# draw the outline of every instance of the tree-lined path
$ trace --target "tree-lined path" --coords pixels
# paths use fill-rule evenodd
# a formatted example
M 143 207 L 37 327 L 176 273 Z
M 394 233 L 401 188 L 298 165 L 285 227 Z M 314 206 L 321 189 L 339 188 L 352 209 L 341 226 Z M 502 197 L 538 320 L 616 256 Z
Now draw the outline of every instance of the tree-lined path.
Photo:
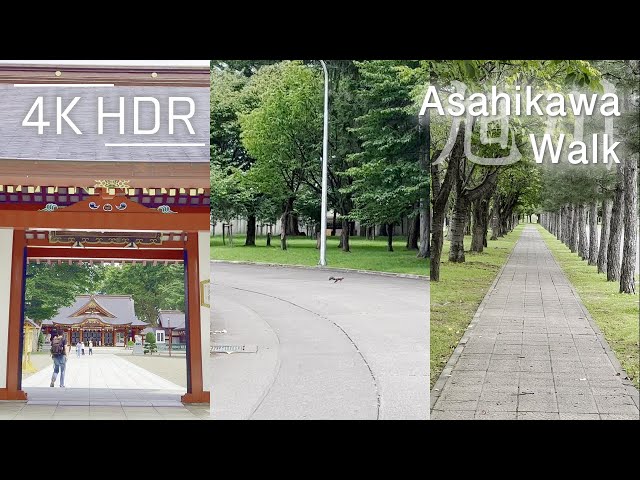
M 475 316 L 431 393 L 432 403 L 431 419 L 640 419 L 638 391 L 626 377 L 613 353 L 535 227 L 527 226 L 502 271 L 480 306 Z

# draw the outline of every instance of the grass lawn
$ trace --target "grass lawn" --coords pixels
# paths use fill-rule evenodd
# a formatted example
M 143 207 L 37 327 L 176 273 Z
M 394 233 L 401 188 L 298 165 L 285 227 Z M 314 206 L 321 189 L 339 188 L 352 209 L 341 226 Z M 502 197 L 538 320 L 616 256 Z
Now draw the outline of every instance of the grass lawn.
M 636 387 L 640 386 L 639 380 L 640 372 L 639 324 L 638 320 L 639 310 L 639 300 L 638 295 L 619 294 L 619 282 L 606 282 L 606 274 L 598 274 L 596 266 L 588 266 L 586 261 L 581 260 L 578 255 L 570 252 L 569 248 L 540 226 L 538 226 L 540 232 L 550 250 L 568 278 L 575 288 L 590 314 L 601 330 L 610 346 L 629 377 L 635 383 Z M 636 291 L 640 290 L 637 285 Z
M 488 242 L 488 247 L 480 254 L 465 252 L 466 262 L 461 264 L 448 262 L 449 242 L 445 240 L 439 282 L 431 282 L 430 337 L 430 370 L 431 388 L 435 383 L 474 315 L 478 307 L 515 244 L 526 224 L 521 224 L 513 231 L 504 237 Z M 471 244 L 471 236 L 466 236 L 465 247 L 469 248 Z
M 394 252 L 386 252 L 386 239 L 367 240 L 359 237 L 351 237 L 350 242 L 351 253 L 342 252 L 338 247 L 340 237 L 327 237 L 327 261 L 328 267 L 335 267 L 409 274 L 428 275 L 429 269 L 429 260 L 416 258 L 416 251 L 405 250 L 406 237 L 394 237 Z M 284 251 L 279 248 L 279 236 L 272 237 L 272 247 L 266 247 L 266 237 L 256 237 L 256 247 L 244 247 L 245 235 L 234 236 L 234 246 L 223 245 L 221 236 L 216 236 L 211 239 L 211 259 L 220 260 L 314 266 L 318 264 L 319 252 L 316 248 L 316 240 L 303 237 L 289 237 L 288 250 Z
M 119 357 L 159 376 L 177 385 L 187 388 L 186 359 L 184 355 L 168 357 L 166 356 L 153 355 L 136 356 L 132 355 L 124 355 Z

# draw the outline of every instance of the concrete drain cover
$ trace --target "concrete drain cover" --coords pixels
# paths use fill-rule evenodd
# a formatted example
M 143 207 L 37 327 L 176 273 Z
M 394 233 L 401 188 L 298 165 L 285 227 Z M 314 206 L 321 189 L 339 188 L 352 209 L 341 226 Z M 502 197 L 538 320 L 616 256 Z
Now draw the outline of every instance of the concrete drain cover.
M 213 345 L 211 349 L 211 353 L 229 353 L 227 354 L 236 353 L 257 353 L 257 345 Z

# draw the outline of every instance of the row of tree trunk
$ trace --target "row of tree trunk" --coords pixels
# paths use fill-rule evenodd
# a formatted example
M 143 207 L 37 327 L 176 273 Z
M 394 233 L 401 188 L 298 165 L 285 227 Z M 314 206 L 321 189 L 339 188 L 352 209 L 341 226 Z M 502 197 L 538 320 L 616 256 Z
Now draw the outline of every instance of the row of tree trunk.
M 540 224 L 568 247 L 572 252 L 576 253 L 590 265 L 596 266 L 598 273 L 605 273 L 608 281 L 620 281 L 620 293 L 635 294 L 635 270 L 636 266 L 638 225 L 637 180 L 637 162 L 629 162 L 622 167 L 619 166 L 616 184 L 612 198 L 607 198 L 601 201 L 595 200 L 589 203 L 566 204 L 555 212 L 545 212 L 540 217 Z M 601 219 L 601 229 L 599 237 L 597 231 L 599 212 Z M 590 229 L 587 235 L 587 224 Z

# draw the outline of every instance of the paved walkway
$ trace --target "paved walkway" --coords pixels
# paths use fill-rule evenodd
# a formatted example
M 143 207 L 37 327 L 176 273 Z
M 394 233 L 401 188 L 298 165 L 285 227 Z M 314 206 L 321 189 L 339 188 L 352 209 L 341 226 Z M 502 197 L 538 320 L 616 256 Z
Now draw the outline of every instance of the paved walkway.
M 128 361 L 121 357 L 111 354 L 88 355 L 77 357 L 73 351 L 68 358 L 65 375 L 65 384 L 67 390 L 96 388 L 105 389 L 123 389 L 164 391 L 178 395 L 185 394 L 185 389 Z M 23 387 L 27 389 L 31 387 L 49 387 L 53 367 L 43 369 L 23 380 Z M 55 383 L 59 385 L 59 376 Z
M 640 419 L 638 392 L 625 375 L 611 350 L 534 226 L 527 226 L 502 271 L 480 306 L 474 318 L 431 393 L 432 403 L 431 419 Z
M 211 267 L 213 288 L 212 329 L 214 344 L 257 346 L 257 353 L 215 354 L 211 355 L 212 417 L 221 419 L 428 419 L 428 282 L 423 280 L 311 269 L 215 263 Z M 338 283 L 327 280 L 331 275 L 345 279 Z
M 90 356 L 86 355 L 78 358 L 73 351 L 68 360 L 65 378 L 65 388 L 59 388 L 59 376 L 53 389 L 49 386 L 52 372 L 51 365 L 23 380 L 22 385 L 28 396 L 28 402 L 0 402 L 0 419 L 99 419 L 110 420 L 117 419 L 180 420 L 211 419 L 209 405 L 184 406 L 180 401 L 180 396 L 186 392 L 185 388 L 170 382 L 116 355 L 105 353 Z

